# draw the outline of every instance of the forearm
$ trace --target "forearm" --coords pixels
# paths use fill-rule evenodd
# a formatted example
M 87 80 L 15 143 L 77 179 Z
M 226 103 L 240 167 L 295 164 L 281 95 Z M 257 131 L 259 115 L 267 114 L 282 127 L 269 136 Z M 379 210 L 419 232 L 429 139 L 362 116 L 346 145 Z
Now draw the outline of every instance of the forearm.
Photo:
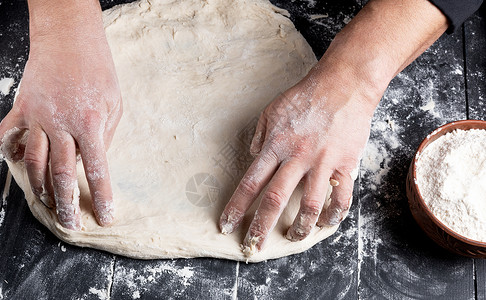
M 29 0 L 30 37 L 31 45 L 47 40 L 49 41 L 49 45 L 43 42 L 43 47 L 48 46 L 52 49 L 62 47 L 64 51 L 69 51 L 71 47 L 76 48 L 94 39 L 105 39 L 100 6 L 98 0 Z
M 432 4 L 426 0 L 371 0 L 358 14 L 335 38 L 319 63 L 318 70 L 328 75 L 330 71 L 340 74 L 344 78 L 354 79 L 354 88 L 364 90 L 375 107 L 392 78 L 415 59 L 443 34 L 447 28 L 447 18 Z

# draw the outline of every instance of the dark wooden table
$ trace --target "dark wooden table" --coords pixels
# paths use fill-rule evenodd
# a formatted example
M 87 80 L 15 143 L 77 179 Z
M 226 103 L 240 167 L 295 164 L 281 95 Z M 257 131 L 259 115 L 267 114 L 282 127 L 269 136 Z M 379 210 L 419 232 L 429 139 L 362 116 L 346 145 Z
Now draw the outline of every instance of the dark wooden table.
M 455 256 L 438 247 L 422 233 L 412 218 L 405 194 L 405 177 L 411 159 L 420 141 L 434 128 L 456 119 L 486 119 L 485 91 L 486 49 L 485 20 L 481 11 L 469 19 L 456 33 L 444 36 L 419 58 L 393 80 L 375 114 L 370 140 L 355 187 L 354 202 L 350 215 L 336 234 L 304 253 L 257 264 L 246 264 L 217 259 L 135 260 L 95 250 L 76 247 L 61 242 L 35 219 L 28 209 L 21 190 L 13 183 L 8 198 L 0 204 L 0 299 L 236 299 L 462 299 L 486 299 L 486 261 Z M 289 10 L 296 25 L 320 57 L 334 36 L 362 7 L 362 1 L 296 1 L 276 0 L 275 4 Z M 2 0 L 0 4 L 0 78 L 15 78 L 14 89 L 18 84 L 28 55 L 28 24 L 26 2 L 18 0 Z M 7 95 L 0 95 L 0 113 L 2 118 L 12 106 L 13 90 Z M 4 163 L 0 169 L 0 191 L 3 190 L 7 169 Z M 103 7 L 107 8 L 121 1 L 102 1 Z M 311 15 L 328 15 L 312 20 Z

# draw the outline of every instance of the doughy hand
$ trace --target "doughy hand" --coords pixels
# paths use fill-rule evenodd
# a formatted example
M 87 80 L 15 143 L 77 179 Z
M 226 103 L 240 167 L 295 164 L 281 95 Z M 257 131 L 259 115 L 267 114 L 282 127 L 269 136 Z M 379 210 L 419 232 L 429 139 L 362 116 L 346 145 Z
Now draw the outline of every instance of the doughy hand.
M 0 124 L 0 135 L 2 139 L 2 152 L 7 158 L 15 161 L 23 158 L 34 194 L 50 208 L 53 204 L 53 196 L 59 221 L 64 227 L 74 230 L 80 230 L 81 226 L 76 167 L 78 149 L 83 161 L 92 199 L 93 210 L 100 225 L 109 225 L 114 219 L 114 208 L 106 152 L 122 113 L 121 96 L 110 50 L 101 24 L 97 24 L 97 30 L 90 30 L 86 35 L 73 31 L 61 36 L 56 33 L 34 35 L 31 31 L 31 48 L 18 96 L 11 111 Z
M 353 87 L 341 86 L 338 79 L 328 77 L 316 68 L 299 83 L 275 99 L 264 111 L 259 120 L 250 150 L 256 157 L 241 181 L 221 216 L 220 225 L 222 233 L 231 233 L 238 227 L 248 209 L 268 184 L 243 243 L 245 255 L 249 256 L 261 249 L 268 235 L 274 228 L 293 191 L 302 179 L 304 186 L 304 192 L 298 213 L 287 233 L 287 238 L 292 241 L 302 240 L 308 235 L 314 226 L 327 226 L 339 224 L 347 214 L 350 207 L 354 180 L 351 175 L 359 163 L 359 159 L 369 136 L 370 122 L 374 108 L 358 95 Z M 333 187 L 329 208 L 323 210 L 326 195 L 330 180 Z

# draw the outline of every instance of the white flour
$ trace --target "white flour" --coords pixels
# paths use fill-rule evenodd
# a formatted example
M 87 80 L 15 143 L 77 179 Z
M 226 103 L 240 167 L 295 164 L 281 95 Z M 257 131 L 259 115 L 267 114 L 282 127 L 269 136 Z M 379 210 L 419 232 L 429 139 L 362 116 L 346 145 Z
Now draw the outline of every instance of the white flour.
M 10 90 L 14 83 L 14 79 L 12 78 L 3 78 L 1 79 L 0 80 L 0 94 L 7 95 L 10 93 Z
M 437 218 L 452 230 L 471 239 L 479 241 L 486 242 L 486 130 L 470 129 L 472 130 L 456 130 L 441 137 L 427 146 L 420 155 L 416 165 L 417 183 L 421 194 L 425 202 Z

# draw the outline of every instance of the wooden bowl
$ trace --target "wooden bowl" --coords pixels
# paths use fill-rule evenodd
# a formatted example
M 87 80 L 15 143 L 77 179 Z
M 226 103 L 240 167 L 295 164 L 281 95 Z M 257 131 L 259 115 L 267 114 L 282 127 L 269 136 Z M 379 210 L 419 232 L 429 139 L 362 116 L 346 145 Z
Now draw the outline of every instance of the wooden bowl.
M 450 123 L 440 127 L 428 135 L 421 143 L 411 163 L 407 177 L 406 186 L 407 197 L 412 214 L 416 221 L 429 237 L 442 247 L 454 253 L 469 257 L 478 258 L 486 258 L 486 242 L 481 242 L 470 239 L 452 230 L 440 221 L 434 215 L 425 203 L 416 184 L 416 164 L 420 154 L 427 146 L 441 136 L 449 132 L 459 129 L 465 130 L 472 129 L 486 129 L 486 121 L 474 120 L 464 120 Z

